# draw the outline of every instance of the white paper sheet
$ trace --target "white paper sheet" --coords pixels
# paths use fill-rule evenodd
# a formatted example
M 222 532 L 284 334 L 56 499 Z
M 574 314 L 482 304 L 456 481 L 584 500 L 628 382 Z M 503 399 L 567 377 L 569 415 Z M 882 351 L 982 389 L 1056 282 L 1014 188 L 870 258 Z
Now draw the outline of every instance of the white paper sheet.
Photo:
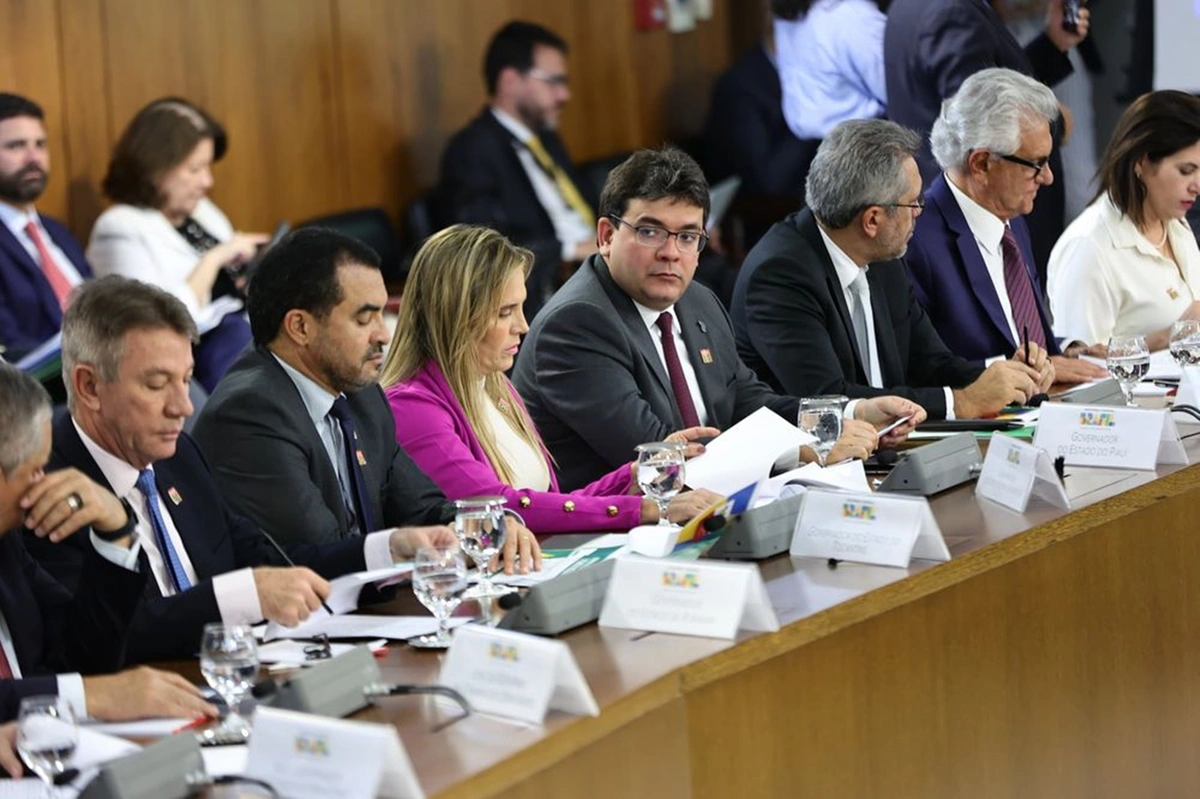
M 85 728 L 112 736 L 141 737 L 155 737 L 169 735 L 193 720 L 188 718 L 157 718 L 133 721 L 101 723 L 103 722 L 88 722 L 81 725 L 81 729 Z
M 264 664 L 275 664 L 291 666 L 312 665 L 319 661 L 310 661 L 304 649 L 310 645 L 308 641 L 293 639 L 283 639 L 260 645 L 258 649 L 260 662 Z M 336 657 L 351 650 L 359 644 L 333 643 L 330 646 L 331 657 Z M 364 644 L 373 651 L 386 646 L 386 639 L 377 639 Z
M 688 461 L 685 468 L 685 482 L 693 488 L 706 488 L 723 495 L 728 495 L 768 476 L 772 466 L 782 454 L 806 444 L 816 442 L 814 438 L 769 409 L 765 406 L 728 429 L 706 446 L 706 452 Z
M 379 570 L 367 571 L 341 576 L 330 582 L 331 591 L 325 602 L 335 615 L 342 615 L 357 609 L 359 595 L 363 587 L 369 584 L 387 585 L 398 580 L 411 573 L 413 564 L 406 563 Z M 262 636 L 267 640 L 282 638 L 310 638 L 323 632 L 322 626 L 329 617 L 328 613 L 323 607 L 317 609 L 307 620 L 291 629 L 275 622 L 269 622 Z
M 1148 380 L 1167 378 L 1177 379 L 1181 377 L 1181 370 L 1168 349 L 1155 351 L 1150 354 L 1150 365 L 1148 375 L 1143 379 Z M 1106 360 L 1090 356 L 1081 356 L 1082 359 L 1106 368 Z
M 382 638 L 390 640 L 401 640 L 433 633 L 437 630 L 437 621 L 431 616 L 403 616 L 358 615 L 320 616 L 302 632 L 299 628 L 280 627 L 267 638 L 310 638 L 315 635 L 324 634 L 332 638 Z M 471 620 L 464 617 L 456 617 L 449 620 L 452 628 Z
M 201 749 L 202 758 L 207 772 L 210 777 L 216 777 L 228 775 L 239 775 L 244 772 L 248 756 L 248 744 L 227 746 L 205 747 Z

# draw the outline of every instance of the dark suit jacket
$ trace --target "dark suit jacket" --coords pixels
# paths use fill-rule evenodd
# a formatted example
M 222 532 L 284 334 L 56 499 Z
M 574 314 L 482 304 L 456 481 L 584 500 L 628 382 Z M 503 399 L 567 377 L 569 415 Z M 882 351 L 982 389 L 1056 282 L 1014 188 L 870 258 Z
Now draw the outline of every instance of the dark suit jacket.
M 538 292 L 550 291 L 562 260 L 562 244 L 557 238 L 552 221 L 540 202 L 518 156 L 520 145 L 489 109 L 485 107 L 477 117 L 451 139 L 442 156 L 439 185 L 436 191 L 437 208 L 445 223 L 468 223 L 488 226 L 500 231 L 514 242 L 535 252 L 535 264 L 527 282 L 530 287 L 529 298 L 525 305 L 525 316 L 531 320 L 542 303 Z M 539 137 L 550 156 L 569 176 L 591 207 L 596 209 L 598 198 L 589 195 L 589 187 L 577 174 L 562 141 L 553 131 L 543 131 Z
M 40 267 L 6 226 L 0 224 L 0 344 L 6 348 L 6 358 L 11 361 L 19 358 L 61 330 L 62 314 L 58 301 Z M 68 258 L 83 278 L 90 278 L 92 273 L 79 244 L 62 224 L 46 216 L 40 216 L 42 224 L 52 240 Z
M 932 419 L 945 418 L 946 405 L 943 387 L 960 388 L 974 381 L 983 370 L 947 350 L 915 296 L 901 260 L 872 265 L 867 275 L 884 389 L 871 387 L 855 346 L 851 317 L 837 275 L 812 212 L 806 209 L 776 224 L 748 254 L 738 276 L 732 311 L 739 355 L 774 388 L 799 396 L 843 394 L 852 398 L 891 394 L 904 396 L 922 405 Z
M 80 542 L 81 578 L 74 596 L 28 555 L 20 532 L 12 531 L 0 537 L 0 602 L 23 678 L 18 680 L 0 680 L 0 722 L 16 718 L 20 701 L 23 697 L 57 693 L 56 673 L 70 672 L 94 673 L 114 671 L 123 664 L 128 625 L 142 593 L 146 575 L 119 567 L 99 556 L 91 545 L 87 528 L 66 540 Z
M 207 459 L 223 496 L 235 512 L 248 517 L 280 541 L 314 543 L 337 541 L 349 535 L 349 521 L 336 472 L 294 382 L 267 349 L 258 348 L 247 350 L 226 374 L 200 414 L 193 435 Z M 375 521 L 379 527 L 443 524 L 454 520 L 454 506 L 397 444 L 394 419 L 381 389 L 374 385 L 347 396 L 366 463 L 362 468 Z
M 661 439 L 684 426 L 676 405 L 669 378 L 648 331 L 631 299 L 613 282 L 604 259 L 593 255 L 555 295 L 534 321 L 523 345 L 514 370 L 514 382 L 558 467 L 560 483 L 567 491 L 585 485 L 633 458 L 636 445 Z M 724 429 L 766 405 L 790 421 L 796 420 L 798 400 L 774 394 L 738 359 L 727 313 L 710 290 L 693 281 L 675 307 L 682 336 L 700 385 L 710 425 Z
M 916 295 L 943 341 L 958 355 L 983 365 L 985 359 L 996 356 L 1009 357 L 1021 342 L 1013 339 L 997 294 L 974 236 L 944 176 L 940 175 L 925 193 L 927 204 L 925 210 L 917 220 L 905 259 Z M 1023 219 L 1017 216 L 1010 224 L 1033 285 L 1044 336 L 1051 354 L 1060 354 L 1037 278 L 1027 227 Z
M 211 578 L 244 567 L 287 565 L 253 522 L 232 512 L 223 500 L 196 443 L 185 434 L 180 437 L 175 455 L 154 464 L 156 483 L 163 498 L 173 487 L 183 502 L 164 502 L 196 572 L 198 582 L 190 590 L 164 598 L 155 580 L 147 580 L 144 594 L 132 618 L 128 654 L 129 663 L 190 657 L 197 653 L 204 624 L 221 620 Z M 361 538 L 322 546 L 285 545 L 292 560 L 330 578 L 365 569 Z M 26 533 L 26 545 L 43 566 L 69 589 L 74 590 L 79 582 L 84 555 L 92 546 L 78 534 L 55 546 Z M 77 468 L 103 487 L 112 488 L 84 445 L 68 415 L 64 414 L 55 423 L 50 469 Z

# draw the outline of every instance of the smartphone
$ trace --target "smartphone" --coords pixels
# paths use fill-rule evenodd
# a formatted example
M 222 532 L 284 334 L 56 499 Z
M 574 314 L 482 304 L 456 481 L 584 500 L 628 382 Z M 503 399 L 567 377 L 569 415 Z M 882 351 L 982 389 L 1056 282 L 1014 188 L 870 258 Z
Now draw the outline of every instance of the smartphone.
M 1082 2 L 1082 0 L 1063 0 L 1063 11 L 1062 26 L 1063 30 L 1073 33 L 1077 32 Z
M 907 422 L 913 417 L 911 415 L 898 418 L 884 428 L 878 431 L 877 435 L 881 438 L 894 429 Z

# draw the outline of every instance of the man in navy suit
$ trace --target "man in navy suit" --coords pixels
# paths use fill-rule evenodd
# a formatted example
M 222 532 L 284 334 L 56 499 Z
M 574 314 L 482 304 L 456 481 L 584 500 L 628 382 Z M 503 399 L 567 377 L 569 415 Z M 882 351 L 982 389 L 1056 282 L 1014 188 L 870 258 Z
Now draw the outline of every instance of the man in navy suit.
M 14 94 L 0 93 L 0 346 L 9 360 L 15 360 L 56 334 L 61 326 L 63 308 L 70 290 L 92 274 L 81 247 L 61 223 L 37 213 L 34 204 L 45 189 L 49 175 L 50 161 L 42 109 L 32 101 Z
M 1086 361 L 1064 356 L 1052 333 L 1051 322 L 1037 277 L 1028 231 L 1022 216 L 1032 211 L 1039 189 L 1055 180 L 1048 160 L 1052 149 L 1051 125 L 1059 111 L 1054 94 L 1041 83 L 1009 69 L 993 68 L 974 73 L 945 104 L 931 134 L 934 157 L 944 170 L 926 190 L 926 209 L 916 223 L 907 258 L 914 290 L 943 341 L 959 356 L 983 364 L 1006 357 L 1028 340 L 1049 352 L 1059 382 L 1074 383 L 1104 378 L 1105 370 Z

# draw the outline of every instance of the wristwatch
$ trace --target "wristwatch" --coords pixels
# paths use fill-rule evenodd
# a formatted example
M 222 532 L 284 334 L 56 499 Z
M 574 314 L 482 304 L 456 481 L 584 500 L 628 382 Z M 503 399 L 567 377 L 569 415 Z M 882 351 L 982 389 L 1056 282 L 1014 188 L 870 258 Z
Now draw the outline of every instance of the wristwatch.
M 105 542 L 114 542 L 132 534 L 135 530 L 137 525 L 137 517 L 132 507 L 126 498 L 121 498 L 120 500 L 126 512 L 127 516 L 126 522 L 122 527 L 112 531 L 102 531 L 98 529 L 93 525 L 92 529 L 92 533 Z

